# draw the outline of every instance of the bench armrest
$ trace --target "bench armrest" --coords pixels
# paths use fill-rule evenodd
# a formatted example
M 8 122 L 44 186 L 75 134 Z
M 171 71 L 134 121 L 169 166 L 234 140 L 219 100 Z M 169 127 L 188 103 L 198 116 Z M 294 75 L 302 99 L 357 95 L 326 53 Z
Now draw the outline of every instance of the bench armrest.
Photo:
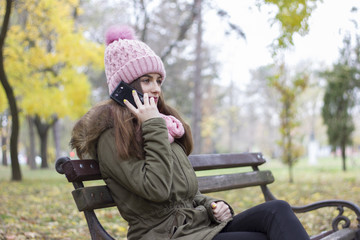
M 332 227 L 334 231 L 338 231 L 339 229 L 338 225 L 343 221 L 345 223 L 341 226 L 344 228 L 349 228 L 351 223 L 350 219 L 346 216 L 343 215 L 344 211 L 344 207 L 349 209 L 353 211 L 356 215 L 356 218 L 358 222 L 357 227 L 358 228 L 360 228 L 360 207 L 357 205 L 351 202 L 343 200 L 323 200 L 325 201 L 320 201 L 312 203 L 312 204 L 301 206 L 292 206 L 293 211 L 296 213 L 304 213 L 318 209 L 328 207 L 336 207 L 339 212 L 339 214 L 333 219 L 332 223 Z

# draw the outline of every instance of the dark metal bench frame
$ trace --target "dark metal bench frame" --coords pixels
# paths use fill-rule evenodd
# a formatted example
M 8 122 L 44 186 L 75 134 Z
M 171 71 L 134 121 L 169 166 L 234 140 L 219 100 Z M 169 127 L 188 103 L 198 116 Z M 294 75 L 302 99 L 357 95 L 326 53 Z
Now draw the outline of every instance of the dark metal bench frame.
M 260 171 L 258 167 L 266 162 L 261 153 L 242 153 L 240 154 L 212 154 L 190 155 L 189 159 L 195 171 L 243 167 L 251 167 L 250 171 L 231 174 L 206 176 L 198 177 L 199 189 L 202 193 L 207 193 L 247 187 L 260 186 L 266 202 L 276 199 L 266 185 L 274 182 L 274 178 L 270 170 Z M 67 156 L 56 160 L 56 169 L 58 173 L 65 175 L 69 182 L 73 183 L 75 189 L 71 192 L 79 210 L 84 212 L 88 225 L 92 240 L 98 239 L 109 240 L 114 238 L 110 236 L 102 226 L 98 219 L 94 210 L 102 208 L 113 207 L 115 204 L 108 187 L 105 185 L 84 187 L 83 181 L 102 180 L 98 163 L 94 160 L 89 159 L 85 160 L 71 160 Z M 312 240 L 316 240 L 320 239 L 327 240 L 335 239 L 350 240 L 360 240 L 360 207 L 351 202 L 342 200 L 326 200 L 299 207 L 292 206 L 295 213 L 303 213 L 326 207 L 336 207 L 340 213 L 331 222 L 332 229 L 311 237 Z M 349 218 L 343 215 L 345 207 L 350 210 L 356 215 L 357 225 L 357 229 L 349 229 L 351 222 Z M 340 223 L 343 223 L 341 230 L 339 227 Z

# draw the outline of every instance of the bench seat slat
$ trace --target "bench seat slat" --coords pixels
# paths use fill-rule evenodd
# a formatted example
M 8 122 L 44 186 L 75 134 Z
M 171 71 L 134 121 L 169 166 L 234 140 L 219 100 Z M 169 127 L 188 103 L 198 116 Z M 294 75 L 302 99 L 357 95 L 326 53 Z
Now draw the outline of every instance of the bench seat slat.
M 321 239 L 324 240 L 332 240 L 337 239 L 346 240 L 350 240 L 357 239 L 356 236 L 357 231 L 359 231 L 360 230 L 356 229 L 344 228 L 346 229 L 341 229 L 331 234 L 324 238 Z
M 103 208 L 111 207 L 115 206 L 115 203 L 112 197 L 109 188 L 105 185 L 101 185 L 103 186 L 95 186 L 79 188 L 72 191 L 72 194 L 77 206 L 79 211 L 91 210 Z
M 226 168 L 243 167 L 248 166 L 252 167 L 254 166 L 258 166 L 265 163 L 266 161 L 261 153 L 241 153 L 237 154 L 211 154 L 189 155 L 189 159 L 195 171 L 206 170 L 219 169 Z
M 269 184 L 274 182 L 274 177 L 270 171 L 255 171 L 253 172 L 239 173 L 223 175 L 207 176 L 202 177 L 198 177 L 199 188 L 200 192 L 205 193 L 221 191 L 239 188 Z

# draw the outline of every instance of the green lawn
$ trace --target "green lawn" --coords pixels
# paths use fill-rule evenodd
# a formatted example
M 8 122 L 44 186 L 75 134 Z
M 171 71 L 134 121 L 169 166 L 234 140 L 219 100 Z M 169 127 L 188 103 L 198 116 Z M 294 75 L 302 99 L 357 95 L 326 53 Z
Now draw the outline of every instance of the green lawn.
M 90 239 L 83 214 L 78 212 L 71 196 L 72 185 L 66 181 L 64 177 L 56 173 L 55 169 L 30 171 L 27 167 L 22 167 L 23 177 L 23 182 L 9 182 L 11 169 L 0 166 L 0 239 Z M 301 160 L 294 168 L 294 174 L 295 184 L 288 183 L 288 172 L 287 167 L 276 161 L 271 161 L 265 164 L 261 169 L 271 169 L 275 177 L 275 183 L 269 186 L 274 195 L 279 199 L 283 199 L 294 205 L 300 205 L 326 199 L 345 199 L 360 205 L 360 180 L 359 176 L 360 166 L 360 159 L 348 161 L 348 172 L 341 172 L 341 159 L 325 158 L 319 160 L 318 166 L 309 166 L 305 160 Z M 263 201 L 260 189 L 255 189 L 234 190 L 210 194 L 218 198 L 224 199 L 231 204 L 235 211 L 239 212 Z M 118 239 L 125 239 L 127 225 L 121 218 L 116 208 L 106 210 L 99 210 L 98 215 L 105 228 Z M 302 214 L 298 216 L 310 234 L 324 230 L 331 214 L 337 214 L 336 209 L 319 211 L 315 214 Z M 352 224 L 356 223 L 352 217 Z M 229 173 L 234 170 L 225 170 Z

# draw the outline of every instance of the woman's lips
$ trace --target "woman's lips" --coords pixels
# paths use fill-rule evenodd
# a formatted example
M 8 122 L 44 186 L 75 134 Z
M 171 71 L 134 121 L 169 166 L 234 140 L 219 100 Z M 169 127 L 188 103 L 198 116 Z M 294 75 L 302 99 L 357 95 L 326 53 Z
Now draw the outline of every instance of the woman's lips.
M 153 98 L 156 104 L 158 101 L 158 97 L 151 97 L 149 98 Z

